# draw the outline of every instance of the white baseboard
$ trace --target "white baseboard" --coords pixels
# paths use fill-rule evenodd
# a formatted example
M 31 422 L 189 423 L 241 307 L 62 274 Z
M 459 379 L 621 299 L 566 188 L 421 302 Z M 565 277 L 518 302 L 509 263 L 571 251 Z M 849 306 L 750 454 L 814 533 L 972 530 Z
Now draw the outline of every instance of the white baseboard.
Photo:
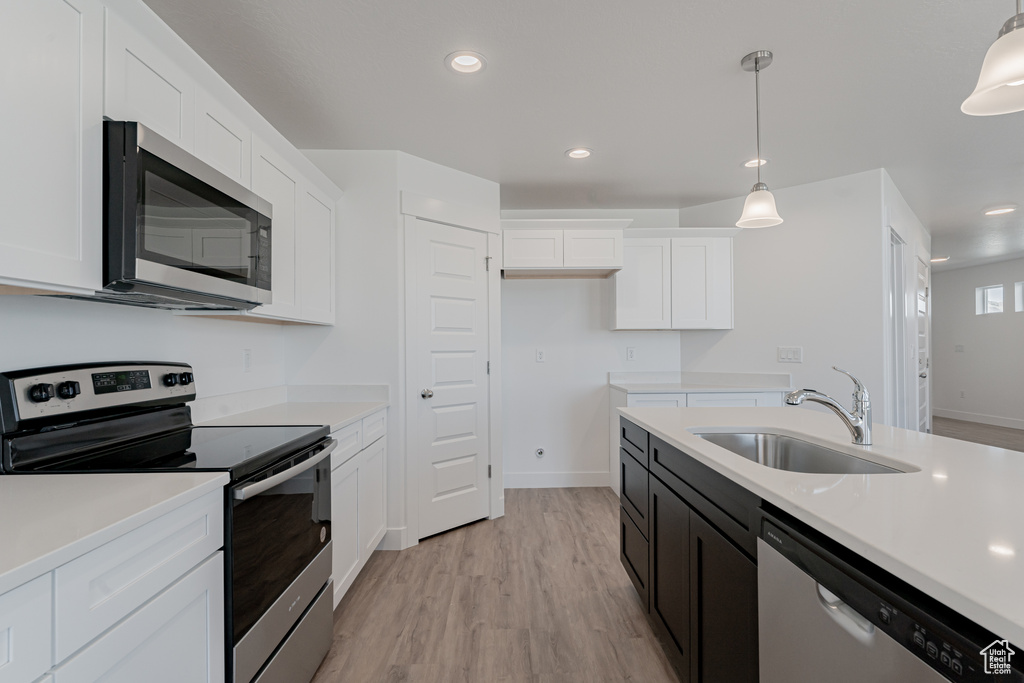
M 1017 429 L 1024 429 L 1024 420 L 1020 419 L 971 413 L 963 411 L 940 409 L 937 408 L 932 410 L 934 416 L 971 422 L 989 425 L 1007 427 Z
M 408 527 L 402 527 L 398 528 L 388 528 L 383 539 L 377 547 L 380 550 L 403 550 L 414 545 L 418 545 L 418 541 L 409 542 L 408 533 Z
M 608 472 L 535 472 L 513 473 L 505 472 L 504 477 L 504 485 L 506 489 L 515 488 L 553 488 L 576 487 L 605 487 L 610 485 Z

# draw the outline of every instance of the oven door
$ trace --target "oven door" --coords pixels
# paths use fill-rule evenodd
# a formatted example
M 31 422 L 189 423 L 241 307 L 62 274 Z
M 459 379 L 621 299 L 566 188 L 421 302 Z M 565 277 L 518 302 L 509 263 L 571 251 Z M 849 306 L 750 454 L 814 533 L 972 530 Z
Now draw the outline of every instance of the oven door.
M 228 534 L 229 540 L 228 630 L 233 652 L 229 652 L 229 661 L 233 662 L 233 681 L 244 683 L 251 681 L 303 616 L 328 581 L 331 573 L 330 474 L 330 454 L 338 443 L 333 439 L 326 439 L 310 449 L 232 486 L 230 490 Z

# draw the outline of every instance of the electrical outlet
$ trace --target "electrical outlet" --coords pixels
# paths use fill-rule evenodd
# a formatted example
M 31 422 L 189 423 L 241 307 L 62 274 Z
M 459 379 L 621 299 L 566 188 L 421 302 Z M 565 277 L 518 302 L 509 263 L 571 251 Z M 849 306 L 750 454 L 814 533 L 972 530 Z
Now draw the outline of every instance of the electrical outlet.
M 959 352 L 960 353 L 964 352 L 964 345 L 955 345 L 954 350 L 955 352 Z
M 541 363 L 545 362 L 546 357 L 544 349 L 538 348 L 536 350 L 536 362 Z
M 962 391 L 960 393 L 960 398 L 965 398 L 965 393 L 966 392 Z
M 637 357 L 636 352 L 636 347 L 626 347 L 626 361 L 635 361 Z
M 242 366 L 243 372 L 247 373 L 251 371 L 252 363 L 252 350 L 247 348 L 242 350 Z
M 803 363 L 803 351 L 802 347 L 785 347 L 781 346 L 777 348 L 777 361 L 781 363 Z

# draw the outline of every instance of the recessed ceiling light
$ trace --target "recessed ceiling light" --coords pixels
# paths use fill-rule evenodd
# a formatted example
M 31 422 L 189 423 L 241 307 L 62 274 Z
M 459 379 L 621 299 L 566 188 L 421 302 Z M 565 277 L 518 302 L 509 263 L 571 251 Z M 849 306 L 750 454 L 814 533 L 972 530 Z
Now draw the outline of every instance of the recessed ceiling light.
M 1015 552 L 1013 548 L 1006 545 L 998 544 L 991 544 L 988 548 L 991 553 L 1002 556 L 1011 557 L 1015 555 Z
M 587 148 L 579 147 L 566 150 L 565 155 L 572 159 L 584 159 L 592 155 L 592 150 Z
M 1003 206 L 994 207 L 985 211 L 985 215 L 990 216 L 1001 215 L 1011 213 L 1017 210 L 1017 205 L 1005 205 Z
M 942 257 L 935 257 L 930 259 L 931 264 L 932 263 L 940 263 L 948 261 L 950 258 L 949 256 L 946 256 Z
M 754 168 L 765 165 L 769 161 L 766 159 L 752 159 L 744 163 L 744 166 L 748 168 Z
M 446 56 L 445 63 L 448 68 L 456 73 L 465 74 L 477 73 L 485 67 L 486 62 L 482 54 L 471 51 L 457 51 Z

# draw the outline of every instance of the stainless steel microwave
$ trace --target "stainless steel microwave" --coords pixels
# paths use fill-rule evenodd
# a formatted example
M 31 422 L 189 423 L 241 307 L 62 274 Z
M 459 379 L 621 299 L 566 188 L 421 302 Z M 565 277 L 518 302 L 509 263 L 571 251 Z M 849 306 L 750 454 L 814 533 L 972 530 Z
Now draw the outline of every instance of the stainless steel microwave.
M 104 126 L 104 289 L 95 296 L 106 301 L 161 308 L 183 309 L 246 310 L 271 302 L 272 206 L 252 192 L 137 122 L 105 121 Z

